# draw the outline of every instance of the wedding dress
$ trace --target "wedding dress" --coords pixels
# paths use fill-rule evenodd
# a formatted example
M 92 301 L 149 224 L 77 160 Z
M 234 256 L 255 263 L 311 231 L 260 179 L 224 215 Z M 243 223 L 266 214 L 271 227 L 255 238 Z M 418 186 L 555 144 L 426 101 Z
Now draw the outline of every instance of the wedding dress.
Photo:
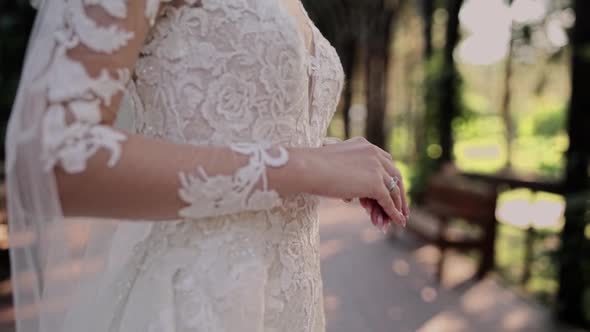
M 289 158 L 286 147 L 321 147 L 343 85 L 343 72 L 337 53 L 310 20 L 298 0 L 298 11 L 293 11 L 286 0 L 200 0 L 168 1 L 148 0 L 42 0 L 8 132 L 6 162 L 14 291 L 18 331 L 148 331 L 152 332 L 185 331 L 325 331 L 320 270 L 317 197 L 305 194 L 279 198 L 265 176 L 267 167 L 281 167 Z M 194 172 L 180 171 L 178 194 L 186 204 L 175 221 L 131 220 L 106 221 L 95 218 L 65 218 L 62 213 L 52 170 L 58 166 L 66 173 L 85 173 L 89 158 L 100 152 L 109 156 L 105 167 L 116 167 L 129 153 L 122 147 L 130 132 L 178 144 L 229 146 L 233 152 L 247 157 L 247 164 L 227 174 L 214 174 L 194 164 Z M 118 116 L 127 118 L 124 132 L 111 128 L 113 114 L 105 114 L 102 106 L 115 105 L 121 91 L 126 95 Z M 145 40 L 136 38 L 144 32 Z

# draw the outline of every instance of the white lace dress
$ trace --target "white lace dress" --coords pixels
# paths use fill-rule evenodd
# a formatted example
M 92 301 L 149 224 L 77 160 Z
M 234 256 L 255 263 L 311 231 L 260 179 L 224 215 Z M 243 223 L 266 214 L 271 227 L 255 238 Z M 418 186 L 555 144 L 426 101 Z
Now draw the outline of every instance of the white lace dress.
M 238 146 L 244 142 L 267 142 L 287 147 L 320 147 L 336 107 L 343 82 L 343 72 L 336 52 L 307 17 L 313 36 L 312 50 L 308 49 L 300 26 L 281 0 L 203 0 L 179 5 L 168 5 L 160 12 L 142 48 L 127 90 L 133 105 L 135 130 L 143 135 L 181 143 Z M 129 259 L 109 279 L 111 284 L 98 298 L 99 308 L 110 308 L 96 314 L 96 320 L 108 327 L 108 331 L 216 331 L 264 331 L 268 332 L 321 331 L 325 330 L 320 269 L 317 198 L 309 195 L 297 195 L 283 200 L 269 209 L 238 205 L 198 206 L 196 219 L 191 211 L 185 211 L 187 218 L 172 222 L 156 223 L 134 247 Z M 224 194 L 223 180 L 204 177 L 205 181 L 194 179 L 199 185 L 200 199 L 207 201 L 217 190 Z M 184 181 L 190 195 L 191 178 Z
M 132 132 L 164 141 L 197 146 L 228 146 L 236 153 L 249 156 L 248 163 L 231 174 L 208 174 L 196 164 L 196 173 L 180 172 L 178 194 L 186 204 L 175 221 L 120 222 L 121 226 L 108 246 L 106 265 L 69 306 L 58 319 L 50 310 L 36 323 L 27 322 L 27 309 L 17 309 L 22 331 L 62 331 L 235 332 L 266 332 L 325 331 L 320 269 L 317 197 L 305 194 L 281 198 L 268 184 L 265 168 L 283 166 L 289 158 L 286 147 L 321 147 L 345 79 L 336 51 L 310 21 L 299 1 L 281 0 L 50 0 L 40 1 L 42 13 L 32 54 L 46 57 L 39 67 L 28 63 L 21 94 L 10 122 L 7 160 L 11 229 L 13 239 L 37 231 L 39 245 L 12 248 L 15 290 L 26 296 L 14 298 L 24 307 L 27 294 L 31 294 L 31 282 L 18 276 L 35 272 L 29 263 L 40 257 L 39 289 L 32 301 L 48 302 L 73 286 L 53 277 L 60 263 L 77 263 L 59 259 L 60 236 L 51 242 L 44 239 L 74 222 L 48 223 L 62 218 L 58 203 L 45 199 L 44 205 L 28 198 L 38 195 L 57 197 L 51 171 L 59 165 L 66 173 L 85 173 L 89 158 L 99 150 L 109 152 L 108 167 L 113 167 L 129 156 L 124 144 L 127 134 L 112 129 L 103 109 L 114 104 L 118 93 L 124 90 L 131 100 Z M 288 4 L 296 3 L 302 16 L 295 16 Z M 39 126 L 26 127 L 35 118 L 41 119 Z M 46 102 L 28 98 L 42 93 Z M 41 224 L 33 224 L 31 216 L 41 217 Z M 43 175 L 36 170 L 38 157 L 42 165 Z M 141 3 L 141 16 L 131 10 Z M 137 39 L 143 29 L 145 41 Z M 35 193 L 29 188 L 43 188 Z

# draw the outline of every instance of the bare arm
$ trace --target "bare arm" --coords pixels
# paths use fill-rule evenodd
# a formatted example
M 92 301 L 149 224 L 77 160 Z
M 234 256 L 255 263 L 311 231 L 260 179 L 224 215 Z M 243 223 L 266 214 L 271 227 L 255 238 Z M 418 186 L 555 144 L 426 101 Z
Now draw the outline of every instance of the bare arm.
M 187 207 L 187 202 L 182 200 L 178 189 L 183 187 L 178 174 L 194 174 L 198 165 L 210 176 L 219 175 L 223 176 L 235 174 L 236 170 L 247 165 L 249 161 L 247 156 L 233 151 L 227 147 L 201 147 L 171 143 L 165 141 L 147 138 L 140 135 L 128 135 L 126 140 L 122 145 L 122 158 L 112 167 L 106 166 L 109 156 L 106 151 L 100 151 L 88 160 L 87 167 L 84 172 L 68 173 L 59 167 L 56 171 L 64 213 L 68 215 L 90 215 L 110 218 L 149 219 L 171 219 L 177 217 L 180 211 Z M 306 183 L 304 164 L 300 162 L 309 149 L 289 149 L 289 161 L 281 167 L 267 168 L 268 186 L 283 197 L 312 189 Z M 269 154 L 277 156 L 279 150 L 270 148 Z M 219 214 L 225 210 L 220 209 Z

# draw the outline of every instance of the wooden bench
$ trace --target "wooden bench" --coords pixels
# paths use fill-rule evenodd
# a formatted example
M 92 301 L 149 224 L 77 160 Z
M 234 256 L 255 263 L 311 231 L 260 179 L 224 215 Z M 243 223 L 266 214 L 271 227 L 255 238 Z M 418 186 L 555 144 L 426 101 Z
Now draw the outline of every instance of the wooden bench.
M 495 186 L 466 178 L 457 174 L 438 173 L 429 180 L 423 203 L 415 217 L 411 216 L 407 227 L 410 232 L 427 242 L 436 244 L 441 254 L 437 266 L 437 279 L 440 283 L 443 276 L 444 253 L 446 249 L 455 249 L 461 251 L 476 251 L 481 256 L 476 274 L 477 279 L 483 278 L 487 272 L 494 268 L 494 246 L 496 235 L 496 220 L 495 216 L 497 193 Z M 459 220 L 463 223 L 464 227 L 455 227 Z M 422 218 L 425 214 L 428 218 Z

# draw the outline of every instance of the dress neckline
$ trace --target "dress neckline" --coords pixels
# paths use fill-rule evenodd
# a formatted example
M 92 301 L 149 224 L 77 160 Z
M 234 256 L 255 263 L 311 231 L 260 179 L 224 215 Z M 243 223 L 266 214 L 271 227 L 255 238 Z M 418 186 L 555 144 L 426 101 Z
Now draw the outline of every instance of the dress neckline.
M 300 24 L 296 14 L 294 15 L 288 7 L 284 0 L 276 0 L 279 4 L 280 10 L 284 12 L 291 24 L 297 36 L 299 42 L 305 52 L 308 64 L 310 67 L 312 60 L 317 56 L 317 41 L 316 34 L 313 23 L 310 18 L 305 8 L 300 0 L 296 0 L 298 9 L 300 12 L 299 14 L 303 16 L 305 20 L 305 25 L 307 25 L 309 29 L 311 41 L 310 47 L 308 47 L 305 33 L 301 24 Z
M 317 40 L 316 36 L 315 27 L 313 23 L 301 1 L 302 0 L 297 0 L 298 5 L 300 9 L 306 20 L 306 23 L 309 29 L 311 34 L 310 36 L 311 40 L 310 39 L 311 44 L 309 48 L 307 46 L 305 40 L 304 33 L 298 23 L 296 26 L 298 31 L 298 32 L 308 54 L 311 59 L 315 58 L 317 54 Z

